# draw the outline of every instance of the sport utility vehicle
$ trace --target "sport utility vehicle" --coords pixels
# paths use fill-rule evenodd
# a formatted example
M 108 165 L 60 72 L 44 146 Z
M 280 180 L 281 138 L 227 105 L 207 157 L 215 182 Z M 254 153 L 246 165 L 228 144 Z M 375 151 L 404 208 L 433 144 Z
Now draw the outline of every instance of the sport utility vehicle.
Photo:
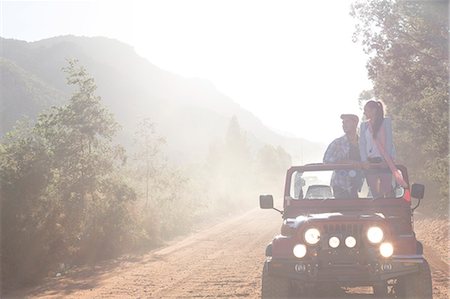
M 365 182 L 356 198 L 334 199 L 330 182 L 333 172 L 353 176 L 358 173 L 362 174 L 370 168 L 387 168 L 383 163 L 370 166 L 366 164 L 307 164 L 309 165 L 291 167 L 287 172 L 284 192 L 283 211 L 274 208 L 273 195 L 260 195 L 260 207 L 264 209 L 274 209 L 282 213 L 283 222 L 280 235 L 275 236 L 266 249 L 266 258 L 262 275 L 262 298 L 287 297 L 295 293 L 301 297 L 310 295 L 312 290 L 329 285 L 336 285 L 346 287 L 371 286 L 376 297 L 432 298 L 432 290 L 430 269 L 424 256 L 421 243 L 417 241 L 413 228 L 413 211 L 419 204 L 424 194 L 424 186 L 420 184 L 409 185 L 407 170 L 403 165 L 397 165 L 408 185 L 404 188 L 393 182 L 393 194 L 388 198 L 372 198 Z

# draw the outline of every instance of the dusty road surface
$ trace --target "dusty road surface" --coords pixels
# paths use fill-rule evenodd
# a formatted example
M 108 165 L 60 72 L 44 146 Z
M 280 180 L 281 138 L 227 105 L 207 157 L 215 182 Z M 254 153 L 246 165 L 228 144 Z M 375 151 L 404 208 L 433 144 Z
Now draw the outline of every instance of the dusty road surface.
M 142 256 L 123 258 L 113 261 L 106 262 L 93 268 L 89 267 L 72 272 L 60 277 L 50 279 L 36 288 L 11 294 L 7 297 L 52 298 L 201 298 L 216 298 L 220 297 L 231 298 L 260 298 L 261 276 L 265 246 L 279 230 L 281 222 L 280 214 L 266 210 L 253 210 L 245 214 L 203 230 L 163 248 L 155 250 Z M 433 273 L 435 298 L 449 298 L 449 274 L 448 257 L 445 262 L 432 248 L 425 247 L 425 252 L 430 262 Z M 359 289 L 341 290 L 330 297 L 366 298 L 373 298 L 368 287 Z

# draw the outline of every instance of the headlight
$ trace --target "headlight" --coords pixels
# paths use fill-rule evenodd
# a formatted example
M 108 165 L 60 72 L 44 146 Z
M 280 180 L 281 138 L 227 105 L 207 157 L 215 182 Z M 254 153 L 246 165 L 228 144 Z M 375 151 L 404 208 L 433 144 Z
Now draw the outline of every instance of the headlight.
M 380 245 L 380 253 L 383 257 L 387 258 L 391 256 L 392 256 L 394 249 L 393 250 L 393 245 L 391 243 L 385 242 Z
M 376 244 L 376 243 L 380 243 L 383 240 L 384 234 L 382 229 L 378 227 L 370 227 L 367 232 L 367 237 L 370 242 Z
M 306 250 L 307 252 L 306 246 L 302 244 L 298 244 L 294 246 L 293 250 L 293 254 L 298 258 L 303 258 L 306 254 Z
M 329 240 L 329 246 L 332 248 L 336 248 L 340 245 L 340 241 L 339 238 L 334 236 L 335 237 L 331 237 Z
M 352 248 L 355 247 L 356 243 L 356 239 L 352 236 L 348 236 L 345 240 L 345 244 L 348 248 Z
M 314 228 L 307 229 L 304 235 L 305 241 L 309 244 L 313 245 L 318 243 L 320 239 L 320 233 L 318 229 Z

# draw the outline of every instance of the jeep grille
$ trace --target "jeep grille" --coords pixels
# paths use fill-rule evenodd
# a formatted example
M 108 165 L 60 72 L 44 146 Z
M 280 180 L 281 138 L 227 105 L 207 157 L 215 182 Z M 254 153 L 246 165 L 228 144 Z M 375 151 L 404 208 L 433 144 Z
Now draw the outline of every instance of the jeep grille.
M 323 229 L 325 234 L 338 234 L 353 235 L 354 237 L 358 237 L 362 234 L 363 228 L 362 224 L 358 224 L 354 223 L 355 224 L 347 223 L 339 223 L 337 224 L 324 224 Z

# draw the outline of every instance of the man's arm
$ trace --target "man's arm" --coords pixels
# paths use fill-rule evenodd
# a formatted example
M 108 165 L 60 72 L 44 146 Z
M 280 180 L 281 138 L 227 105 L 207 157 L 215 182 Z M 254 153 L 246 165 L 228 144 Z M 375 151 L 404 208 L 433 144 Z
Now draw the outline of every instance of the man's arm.
M 331 143 L 330 143 L 324 155 L 323 159 L 323 163 L 336 163 L 339 159 L 337 144 L 337 140 L 335 140 Z

